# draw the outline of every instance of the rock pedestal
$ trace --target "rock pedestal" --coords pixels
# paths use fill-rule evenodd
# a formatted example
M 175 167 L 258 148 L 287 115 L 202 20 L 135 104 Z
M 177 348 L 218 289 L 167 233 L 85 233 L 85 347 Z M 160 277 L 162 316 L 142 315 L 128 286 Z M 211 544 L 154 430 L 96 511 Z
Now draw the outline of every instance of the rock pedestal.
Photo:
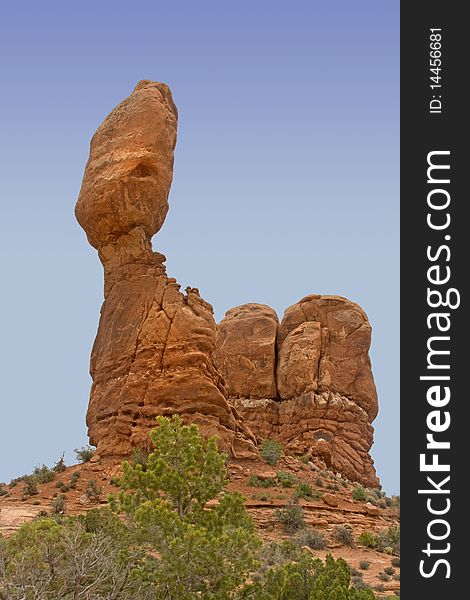
M 227 401 L 221 379 L 212 359 L 216 337 L 212 306 L 201 298 L 197 289 L 188 288 L 183 295 L 175 279 L 166 276 L 163 255 L 152 251 L 151 238 L 161 228 L 168 210 L 168 198 L 173 172 L 173 153 L 176 141 L 177 113 L 169 88 L 161 83 L 141 81 L 132 94 L 111 112 L 94 135 L 80 193 L 76 207 L 76 215 L 90 242 L 98 251 L 105 273 L 104 299 L 98 331 L 91 355 L 91 375 L 93 380 L 87 417 L 90 441 L 96 447 L 99 456 L 128 454 L 134 445 L 146 444 L 157 415 L 181 414 L 184 419 L 197 423 L 205 434 L 217 434 L 223 449 L 236 456 L 252 456 L 256 454 L 252 435 L 242 424 L 233 408 Z

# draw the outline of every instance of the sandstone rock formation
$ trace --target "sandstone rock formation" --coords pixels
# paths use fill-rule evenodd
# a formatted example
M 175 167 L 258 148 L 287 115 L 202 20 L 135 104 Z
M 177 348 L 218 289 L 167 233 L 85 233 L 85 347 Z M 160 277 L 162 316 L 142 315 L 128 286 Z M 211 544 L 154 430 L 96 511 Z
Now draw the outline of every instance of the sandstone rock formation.
M 231 309 L 219 325 L 215 355 L 216 364 L 224 379 L 229 395 L 245 422 L 259 439 L 272 438 L 280 440 L 288 451 L 320 457 L 327 467 L 337 471 L 353 480 L 375 487 L 379 485 L 369 452 L 373 439 L 372 422 L 378 411 L 376 388 L 373 379 L 368 352 L 371 338 L 371 328 L 364 312 L 358 305 L 342 297 L 310 295 L 287 309 L 280 324 L 274 311 L 266 306 L 250 304 Z
M 173 152 L 176 144 L 177 112 L 169 88 L 161 83 L 141 81 L 130 96 L 111 112 L 94 135 L 75 214 L 104 266 L 104 303 L 91 358 L 92 389 L 87 416 L 90 440 L 97 448 L 97 456 L 126 456 L 134 446 L 144 444 L 157 415 L 181 414 L 185 419 L 198 423 L 205 434 L 218 434 L 221 447 L 240 459 L 256 456 L 256 443 L 267 437 L 280 439 L 287 451 L 317 457 L 328 467 L 369 486 L 379 485 L 369 453 L 373 435 L 372 422 L 377 413 L 377 397 L 368 354 L 372 330 L 361 307 L 341 297 L 310 295 L 287 309 L 280 323 L 274 310 L 263 304 L 248 304 L 229 310 L 217 329 L 211 305 L 204 301 L 194 287 L 182 294 L 178 282 L 166 275 L 163 255 L 152 250 L 151 237 L 161 229 L 168 210 L 168 198 L 173 172 Z
M 105 276 L 104 299 L 98 331 L 91 355 L 92 388 L 87 417 L 90 442 L 97 446 L 97 456 L 128 454 L 133 446 L 146 443 L 156 415 L 179 413 L 199 425 L 205 434 L 218 434 L 222 448 L 237 456 L 251 456 L 255 454 L 253 438 L 226 399 L 221 379 L 212 359 L 216 336 L 212 307 L 200 297 L 198 290 L 189 288 L 182 294 L 175 279 L 168 278 L 163 263 L 166 257 L 152 251 L 151 238 L 162 226 L 168 209 L 168 198 L 173 172 L 173 153 L 176 141 L 177 113 L 169 88 L 161 83 L 141 81 L 130 96 L 111 112 L 94 135 L 76 208 L 76 216 L 103 263 Z

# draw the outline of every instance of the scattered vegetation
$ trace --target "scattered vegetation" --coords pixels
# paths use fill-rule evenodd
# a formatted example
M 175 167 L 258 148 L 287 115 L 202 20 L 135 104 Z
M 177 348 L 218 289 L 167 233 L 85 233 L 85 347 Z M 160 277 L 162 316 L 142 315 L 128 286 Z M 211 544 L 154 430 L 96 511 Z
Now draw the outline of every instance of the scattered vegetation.
M 400 566 L 400 558 L 398 557 L 393 557 L 391 561 L 391 565 L 396 568 L 399 568 Z
M 325 548 L 326 542 L 321 532 L 306 527 L 301 506 L 292 502 L 275 515 L 289 533 L 298 533 L 294 540 L 261 544 L 241 495 L 227 490 L 226 456 L 218 451 L 215 438 L 203 439 L 195 425 L 184 425 L 179 417 L 170 418 L 160 417 L 150 435 L 155 448 L 149 455 L 146 463 L 132 459 L 122 464 L 123 476 L 118 480 L 119 493 L 109 498 L 109 508 L 91 510 L 79 517 L 66 516 L 66 499 L 62 493 L 55 498 L 50 516 L 43 510 L 38 519 L 26 524 L 6 539 L 0 538 L 1 595 L 13 599 L 54 598 L 92 600 L 103 598 L 118 600 L 162 600 L 170 598 L 181 600 L 325 600 L 374 600 L 374 595 L 362 580 L 358 571 L 350 569 L 345 561 L 328 555 L 325 563 L 301 548 L 307 546 L 315 550 Z M 335 531 L 337 538 L 352 542 L 352 530 L 340 526 Z M 102 493 L 95 482 L 89 480 L 84 493 Z M 75 470 L 69 484 L 73 490 L 81 474 Z M 390 544 L 394 535 L 389 532 L 384 536 Z M 208 502 L 216 498 L 218 502 L 208 507 Z M 57 481 L 58 491 L 66 483 Z
M 391 566 L 387 567 L 386 567 L 383 569 L 384 573 L 385 573 L 390 576 L 394 575 L 396 571 L 395 572 L 395 568 Z
M 359 563 L 359 568 L 363 570 L 368 570 L 370 566 L 370 562 L 366 560 L 361 560 Z
M 64 452 L 56 462 L 52 468 L 54 472 L 59 473 L 63 472 L 66 468 L 66 465 L 64 459 Z
M 258 476 L 254 474 L 249 477 L 249 478 L 247 482 L 248 485 L 252 487 L 261 487 L 265 488 L 272 487 L 274 486 L 276 482 L 273 478 L 268 478 L 262 479 Z
M 376 536 L 377 544 L 376 548 L 380 551 L 398 556 L 400 555 L 400 528 L 395 526 L 391 526 Z
M 34 478 L 32 477 L 29 478 L 25 480 L 25 485 L 22 494 L 22 499 L 24 500 L 31 496 L 38 494 L 38 491 L 36 482 Z
M 352 529 L 347 526 L 339 525 L 335 527 L 333 534 L 333 538 L 337 543 L 351 547 L 353 546 L 354 542 Z
M 69 486 L 71 490 L 72 489 L 76 489 L 78 479 L 79 479 L 81 475 L 79 471 L 76 471 L 72 473 Z
M 60 480 L 56 482 L 56 487 L 61 491 L 64 493 L 68 491 L 70 488 L 71 487 L 61 480 Z
M 317 497 L 309 484 L 304 482 L 299 482 L 296 487 L 295 494 L 295 498 L 309 500 Z
M 53 513 L 56 515 L 64 514 L 66 509 L 66 497 L 63 493 L 55 498 L 52 504 Z
M 88 445 L 77 449 L 75 449 L 76 458 L 80 463 L 84 463 L 90 461 L 96 449 L 89 445 Z
M 286 488 L 290 488 L 294 486 L 297 482 L 297 477 L 291 473 L 284 471 L 277 471 L 277 478 L 282 487 Z
M 359 544 L 367 548 L 375 548 L 377 545 L 377 541 L 376 537 L 372 532 L 368 531 L 364 531 L 359 535 L 358 542 Z
M 320 488 L 324 486 L 324 482 L 322 478 L 321 477 L 317 477 L 319 478 L 316 478 L 316 482 L 315 482 L 318 488 L 319 486 Z
M 275 466 L 279 461 L 281 457 L 282 453 L 282 446 L 277 440 L 267 439 L 262 442 L 260 453 L 262 459 L 271 466 Z
M 377 578 L 382 581 L 390 581 L 390 576 L 386 573 L 383 571 L 378 573 Z
M 102 492 L 102 487 L 98 486 L 95 480 L 89 480 L 84 492 L 85 494 L 90 500 L 95 502 L 100 500 L 100 499 Z
M 275 517 L 278 522 L 282 523 L 286 532 L 290 534 L 295 533 L 306 526 L 302 507 L 294 502 L 290 502 L 285 508 L 279 509 L 275 512 Z
M 365 582 L 363 580 L 361 577 L 352 577 L 351 582 L 355 589 L 359 591 L 365 590 L 369 590 L 371 589 L 369 585 Z M 374 595 L 369 597 L 374 598 Z
M 352 496 L 354 500 L 359 501 L 366 501 L 367 499 L 367 491 L 362 485 L 358 484 L 353 488 L 352 492 Z
M 305 547 L 306 546 L 314 550 L 323 550 L 326 546 L 326 540 L 324 536 L 321 532 L 316 529 L 312 528 L 308 528 L 302 533 L 294 540 L 297 545 L 301 547 Z

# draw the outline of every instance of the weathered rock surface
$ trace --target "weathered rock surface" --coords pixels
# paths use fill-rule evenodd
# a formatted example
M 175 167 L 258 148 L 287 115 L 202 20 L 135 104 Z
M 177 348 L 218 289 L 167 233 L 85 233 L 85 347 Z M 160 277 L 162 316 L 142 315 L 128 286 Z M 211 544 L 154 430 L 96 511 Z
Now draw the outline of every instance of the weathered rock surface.
M 322 340 L 318 363 L 318 386 L 319 392 L 328 389 L 346 396 L 355 402 L 368 413 L 371 421 L 377 416 L 378 408 L 377 394 L 371 370 L 370 358 L 368 354 L 371 340 L 371 328 L 365 313 L 357 304 L 338 296 L 309 295 L 287 309 L 280 324 L 277 339 L 278 349 L 281 354 L 283 347 L 288 341 L 289 334 L 304 323 L 317 323 L 322 331 Z
M 343 297 L 309 295 L 287 309 L 280 323 L 274 310 L 263 304 L 246 304 L 230 310 L 217 328 L 214 321 L 212 306 L 201 298 L 196 288 L 188 288 L 183 295 L 175 279 L 167 277 L 162 254 L 152 251 L 151 238 L 162 226 L 168 210 L 168 199 L 173 173 L 173 154 L 176 142 L 177 112 L 169 88 L 161 83 L 141 81 L 130 96 L 110 113 L 93 137 L 75 215 L 105 267 L 104 303 L 91 358 L 92 387 L 87 419 L 91 443 L 98 447 L 97 457 L 126 455 L 134 445 L 145 444 L 156 415 L 178 414 L 199 424 L 204 434 L 217 434 L 222 448 L 239 458 L 256 456 L 256 442 L 269 436 L 280 440 L 288 452 L 314 455 L 330 468 L 367 485 L 379 485 L 369 453 L 373 436 L 372 422 L 377 413 L 377 397 L 369 359 L 371 328 L 363 309 Z
M 326 466 L 353 480 L 376 488 L 379 484 L 369 452 L 373 441 L 373 429 L 371 424 L 378 411 L 377 395 L 368 354 L 371 337 L 371 329 L 364 311 L 356 304 L 342 297 L 310 295 L 288 308 L 276 330 L 269 329 L 269 335 L 259 336 L 249 334 L 262 329 L 268 313 L 273 326 L 277 321 L 273 310 L 265 308 L 260 312 L 257 305 L 246 305 L 230 310 L 219 326 L 215 356 L 216 365 L 222 374 L 230 397 L 244 421 L 259 440 L 270 438 L 279 439 L 287 451 L 298 454 L 307 454 L 321 458 Z M 243 387 L 247 380 L 253 382 L 249 387 Z M 258 372 L 262 385 L 256 385 Z M 249 331 L 245 325 L 249 314 Z
M 251 456 L 256 452 L 252 435 L 242 424 L 234 409 L 227 401 L 221 379 L 211 356 L 215 348 L 216 330 L 212 307 L 201 298 L 197 289 L 188 288 L 183 295 L 175 279 L 166 277 L 163 255 L 152 251 L 151 236 L 161 228 L 168 209 L 168 197 L 173 171 L 173 152 L 176 140 L 177 114 L 169 89 L 164 84 L 144 81 L 138 84 L 132 94 L 110 113 L 93 137 L 76 211 L 77 218 L 92 245 L 97 249 L 105 271 L 105 297 L 91 359 L 92 388 L 87 417 L 90 442 L 97 446 L 97 456 L 128 454 L 133 446 L 146 443 L 156 415 L 180 414 L 199 425 L 205 434 L 218 434 L 222 448 L 237 456 Z
M 245 304 L 228 311 L 218 327 L 218 338 L 215 358 L 218 369 L 224 379 L 228 395 L 232 397 L 277 398 L 276 377 L 276 335 L 279 321 L 275 311 L 266 305 L 258 304 Z

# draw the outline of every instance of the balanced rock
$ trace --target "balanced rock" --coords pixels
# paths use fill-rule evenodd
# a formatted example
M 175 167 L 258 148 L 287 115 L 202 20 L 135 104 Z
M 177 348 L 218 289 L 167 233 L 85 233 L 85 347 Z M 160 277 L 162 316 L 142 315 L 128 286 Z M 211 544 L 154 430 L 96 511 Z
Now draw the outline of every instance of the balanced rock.
M 216 326 L 211 305 L 201 298 L 197 289 L 188 288 L 183 295 L 175 279 L 167 278 L 163 255 L 152 251 L 151 237 L 161 228 L 168 210 L 168 198 L 173 172 L 173 153 L 176 141 L 177 113 L 169 88 L 161 83 L 141 81 L 130 96 L 110 113 L 93 137 L 82 186 L 76 207 L 76 215 L 90 242 L 98 251 L 105 273 L 104 302 L 91 358 L 92 387 L 87 416 L 90 442 L 95 445 L 99 456 L 128 454 L 133 446 L 145 444 L 157 415 L 181 414 L 184 419 L 198 423 L 205 435 L 217 434 L 223 449 L 237 456 L 252 456 L 256 454 L 254 439 L 227 400 L 221 378 L 212 359 L 216 338 Z

